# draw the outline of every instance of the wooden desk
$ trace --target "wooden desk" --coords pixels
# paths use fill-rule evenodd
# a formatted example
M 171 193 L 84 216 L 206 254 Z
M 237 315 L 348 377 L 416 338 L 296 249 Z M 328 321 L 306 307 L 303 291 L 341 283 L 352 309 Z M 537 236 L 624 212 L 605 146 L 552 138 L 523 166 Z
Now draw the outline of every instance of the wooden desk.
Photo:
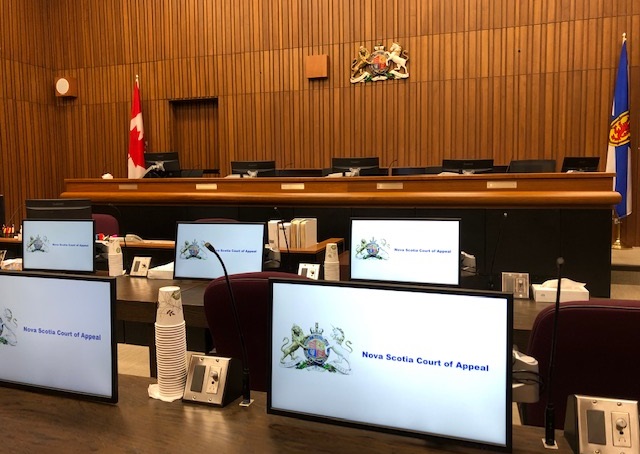
M 152 179 L 65 179 L 65 191 L 60 196 L 71 198 L 89 198 L 95 203 L 139 203 L 161 205 L 176 203 L 196 204 L 259 205 L 265 206 L 301 204 L 320 206 L 396 206 L 482 207 L 605 207 L 609 209 L 621 200 L 621 195 L 612 190 L 613 173 L 594 173 L 508 174 L 392 176 L 345 178 L 305 178 L 283 177 L 244 179 L 206 178 Z
M 116 316 L 119 321 L 137 324 L 137 328 L 133 333 L 125 327 L 124 342 L 148 346 L 150 350 L 150 372 L 153 377 L 156 372 L 154 325 L 156 316 L 156 306 L 158 291 L 161 286 L 176 285 L 181 288 L 183 307 L 188 334 L 188 343 L 193 350 L 200 351 L 206 351 L 210 347 L 208 327 L 204 310 L 203 297 L 208 281 L 182 280 L 156 280 L 123 276 L 118 276 L 117 281 L 117 299 Z M 514 310 L 513 341 L 525 353 L 530 331 L 538 312 L 553 303 L 538 303 L 532 300 L 515 299 L 514 304 Z
M 256 400 L 249 408 L 241 408 L 234 402 L 223 409 L 180 402 L 165 403 L 147 397 L 147 387 L 151 379 L 121 375 L 119 379 L 119 403 L 115 405 L 100 404 L 0 387 L 0 419 L 3 429 L 2 447 L 7 452 L 91 452 L 104 453 L 125 452 L 148 453 L 168 452 L 281 453 L 317 452 L 354 453 L 372 453 L 483 452 L 474 449 L 452 446 L 439 446 L 424 440 L 300 420 L 266 414 L 266 393 L 251 393 Z M 542 428 L 513 426 L 513 453 L 543 453 L 541 441 L 544 433 Z M 557 431 L 558 453 L 572 452 L 562 434 Z
M 436 217 L 461 218 L 461 248 L 476 257 L 478 273 L 484 276 L 493 275 L 493 282 L 499 282 L 501 272 L 528 272 L 532 282 L 540 282 L 556 277 L 556 259 L 561 256 L 565 258 L 565 273 L 575 281 L 586 282 L 592 296 L 606 298 L 610 296 L 611 233 L 611 209 L 620 199 L 620 194 L 612 190 L 613 174 L 601 173 L 549 174 L 513 174 L 392 176 L 345 178 L 281 178 L 230 179 L 218 178 L 114 180 L 90 179 L 67 179 L 62 197 L 91 198 L 95 212 L 117 213 L 122 230 L 150 238 L 170 238 L 174 233 L 176 221 L 215 217 L 264 222 L 274 217 L 274 206 L 278 206 L 282 217 L 314 217 L 318 219 L 318 238 L 349 238 L 350 219 L 354 217 Z

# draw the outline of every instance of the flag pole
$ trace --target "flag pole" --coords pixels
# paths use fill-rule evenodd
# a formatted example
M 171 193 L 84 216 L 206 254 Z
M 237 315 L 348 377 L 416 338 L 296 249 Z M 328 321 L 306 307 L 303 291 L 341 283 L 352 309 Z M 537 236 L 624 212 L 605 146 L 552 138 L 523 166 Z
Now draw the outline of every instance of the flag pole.
M 621 228 L 622 220 L 632 213 L 631 168 L 630 127 L 628 88 L 629 68 L 626 41 L 626 33 L 623 33 L 619 64 L 615 82 L 608 142 L 606 171 L 615 174 L 613 182 L 613 189 L 621 195 L 622 199 L 613 209 L 613 221 L 615 225 L 615 239 L 611 245 L 611 249 L 628 249 L 629 247 L 623 244 L 621 237 Z
M 621 239 L 621 229 L 622 219 L 618 217 L 614 209 L 613 214 L 613 221 L 615 226 L 616 238 L 612 244 L 611 248 L 617 250 L 630 249 L 630 247 L 624 244 Z

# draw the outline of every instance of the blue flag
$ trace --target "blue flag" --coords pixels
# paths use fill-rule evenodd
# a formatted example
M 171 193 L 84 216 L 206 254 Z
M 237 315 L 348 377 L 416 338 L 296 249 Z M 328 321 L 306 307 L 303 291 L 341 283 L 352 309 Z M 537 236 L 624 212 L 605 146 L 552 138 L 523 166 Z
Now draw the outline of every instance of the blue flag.
M 614 190 L 622 195 L 622 201 L 614 207 L 618 218 L 623 218 L 632 213 L 631 172 L 630 127 L 628 92 L 628 61 L 626 43 L 626 38 L 623 34 L 623 40 L 615 87 L 609 135 L 606 172 L 616 173 L 614 180 Z

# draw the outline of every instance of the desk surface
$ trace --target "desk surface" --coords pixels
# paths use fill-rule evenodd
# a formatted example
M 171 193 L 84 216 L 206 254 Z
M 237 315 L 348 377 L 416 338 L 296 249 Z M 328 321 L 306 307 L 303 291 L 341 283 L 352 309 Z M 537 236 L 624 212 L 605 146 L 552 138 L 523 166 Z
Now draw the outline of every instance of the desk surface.
M 116 405 L 100 404 L 0 387 L 0 419 L 3 428 L 2 447 L 6 452 L 129 452 L 148 453 L 164 452 L 289 453 L 312 452 L 369 453 L 482 452 L 453 446 L 437 446 L 423 440 L 306 421 L 266 414 L 266 393 L 252 393 L 255 401 L 249 408 L 241 408 L 235 402 L 222 409 L 180 402 L 165 403 L 147 397 L 147 387 L 152 379 L 120 375 L 119 380 L 120 402 Z M 524 426 L 513 426 L 513 453 L 539 453 L 543 451 L 541 441 L 544 429 Z M 558 431 L 557 438 L 561 453 L 571 452 L 566 441 Z
M 181 287 L 183 307 L 187 326 L 206 328 L 207 326 L 203 305 L 203 297 L 208 281 L 185 280 L 156 280 L 124 276 L 119 276 L 117 280 L 117 318 L 121 320 L 151 323 L 155 322 L 157 295 L 160 287 L 172 285 Z M 517 298 L 514 302 L 514 330 L 530 331 L 537 314 L 552 303 L 543 303 Z

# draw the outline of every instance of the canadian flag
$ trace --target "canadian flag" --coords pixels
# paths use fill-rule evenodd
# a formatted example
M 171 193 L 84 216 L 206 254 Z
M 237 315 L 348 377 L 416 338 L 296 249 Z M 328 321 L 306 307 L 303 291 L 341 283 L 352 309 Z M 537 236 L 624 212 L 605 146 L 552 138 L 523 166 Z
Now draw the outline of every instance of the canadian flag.
M 143 121 L 142 117 L 138 79 L 136 75 L 136 81 L 134 86 L 130 126 L 128 156 L 128 179 L 142 178 L 145 174 L 145 166 L 144 153 L 145 149 Z

